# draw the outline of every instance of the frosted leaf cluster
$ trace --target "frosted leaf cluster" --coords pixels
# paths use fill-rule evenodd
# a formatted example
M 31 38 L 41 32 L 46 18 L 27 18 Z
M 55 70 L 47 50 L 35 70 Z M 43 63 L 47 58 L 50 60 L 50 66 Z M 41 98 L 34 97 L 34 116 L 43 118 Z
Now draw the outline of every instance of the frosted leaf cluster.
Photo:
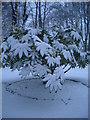
M 41 81 L 45 81 L 43 82 L 47 81 L 46 86 L 45 84 L 46 89 L 48 87 L 50 87 L 50 92 L 54 89 L 56 93 L 59 87 L 60 90 L 61 88 L 60 80 L 58 79 L 56 79 L 56 75 L 55 74 L 51 75 L 53 74 L 49 74 L 47 75 L 46 75 L 44 79 Z
M 29 75 L 31 71 L 31 70 L 30 66 L 24 66 L 21 70 L 19 74 L 20 75 L 25 78 L 25 77 L 29 76 Z
M 10 36 L 11 37 L 8 37 L 7 41 L 9 46 L 11 46 L 11 48 L 14 48 L 12 47 L 18 43 L 18 39 L 16 39 L 12 36 Z
M 38 64 L 33 67 L 35 67 L 34 70 L 34 72 L 35 70 L 34 75 L 37 75 L 41 77 L 44 75 L 47 75 L 45 74 L 50 73 L 50 69 L 45 65 Z
M 4 42 L 1 44 L 1 47 L 4 51 L 5 53 L 8 48 L 8 46 L 6 42 Z
M 45 55 L 49 54 L 47 53 L 52 53 L 51 48 L 52 47 L 48 44 L 44 42 L 36 42 L 35 45 L 37 46 L 36 50 L 39 51 L 40 51 L 42 57 Z
M 59 50 L 62 50 L 66 48 L 66 46 L 58 41 L 54 41 L 53 44 L 54 47 Z
M 65 59 L 71 61 L 72 58 L 70 52 L 65 50 L 62 50 L 62 53 Z
M 49 67 L 52 66 L 56 65 L 54 64 L 60 65 L 60 60 L 61 60 L 60 56 L 55 57 L 55 58 L 51 56 L 47 56 L 49 57 L 46 57 L 48 65 L 49 63 Z
M 59 87 L 60 90 L 61 89 L 61 85 L 64 81 L 64 72 L 62 68 L 63 67 L 56 67 L 53 74 L 49 74 L 45 76 L 45 78 L 41 81 L 45 81 L 43 82 L 47 81 L 46 86 L 45 84 L 46 89 L 48 87 L 50 87 L 50 92 L 54 89 L 56 93 Z
M 14 52 L 15 57 L 18 53 L 19 54 L 19 58 L 20 58 L 24 55 L 23 54 L 28 57 L 28 51 L 31 51 L 30 47 L 29 49 L 29 44 L 25 43 L 17 43 L 16 46 L 15 44 L 11 50 L 11 51 L 15 51 Z
M 28 40 L 32 39 L 30 38 L 30 34 L 27 34 L 25 35 L 21 38 L 22 43 L 23 42 L 29 43 L 28 42 Z
M 77 40 L 81 39 L 81 37 L 77 31 L 71 31 L 71 36 L 75 37 L 73 38 Z

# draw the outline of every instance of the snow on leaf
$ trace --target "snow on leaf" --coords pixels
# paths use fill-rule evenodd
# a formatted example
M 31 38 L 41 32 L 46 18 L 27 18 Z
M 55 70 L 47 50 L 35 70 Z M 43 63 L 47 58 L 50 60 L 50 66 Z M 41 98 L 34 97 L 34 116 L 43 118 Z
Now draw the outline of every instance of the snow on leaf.
M 71 59 L 71 55 L 69 51 L 63 50 L 62 53 L 65 59 L 71 61 L 72 57 Z
M 41 81 L 47 81 L 46 86 L 45 84 L 46 89 L 48 87 L 50 87 L 50 92 L 54 89 L 56 93 L 59 87 L 60 90 L 61 88 L 60 79 L 57 79 L 55 74 L 49 74 L 47 75 L 46 75 L 44 79 Z
M 75 45 L 69 45 L 68 47 L 73 50 L 78 51 L 78 47 Z
M 38 55 L 37 52 L 33 50 L 32 52 L 31 50 L 31 54 L 27 57 L 31 57 L 33 60 L 37 57 L 38 59 Z
M 78 32 L 74 31 L 71 31 L 71 36 L 75 37 L 73 38 L 77 40 L 81 39 L 81 37 Z
M 46 65 L 37 64 L 36 66 L 35 64 L 34 72 L 35 70 L 34 74 L 37 75 L 39 75 L 41 78 L 44 74 L 45 76 L 49 71 L 50 73 L 50 71 Z
M 5 53 L 8 48 L 7 44 L 8 43 L 4 42 L 1 44 L 1 49 L 2 47 Z
M 82 60 L 85 60 L 85 58 L 87 54 L 88 53 L 79 51 L 80 55 Z
M 44 35 L 44 39 L 43 37 L 44 42 L 48 43 L 49 41 L 45 33 Z
M 58 42 L 59 41 L 54 41 L 53 44 L 54 47 L 59 50 L 65 49 L 67 47 L 63 44 Z
M 4 52 L 2 53 L 1 54 L 2 61 L 5 59 L 7 59 L 7 56 Z
M 61 78 L 60 79 L 62 83 L 64 80 L 64 72 L 62 68 L 63 67 L 56 67 L 54 73 L 55 74 L 57 79 Z
M 43 80 L 41 81 L 45 81 L 43 82 L 48 81 L 51 79 L 52 74 L 47 74 Z
M 15 57 L 18 53 L 19 54 L 19 58 L 21 58 L 24 52 L 24 54 L 27 58 L 28 56 L 28 51 L 31 51 L 30 47 L 29 49 L 29 44 L 25 43 L 17 43 L 16 46 L 15 44 L 11 50 L 11 51 L 15 51 L 14 52 Z
M 30 34 L 27 34 L 25 35 L 21 38 L 22 42 L 28 42 L 29 39 L 30 41 Z
M 19 58 L 21 58 L 23 53 L 22 50 L 22 48 L 19 53 Z
M 19 72 L 20 70 L 20 69 L 22 66 L 22 62 L 20 60 L 19 62 L 15 62 L 14 67 L 13 65 L 12 71 L 16 70 L 16 68 Z
M 25 56 L 29 57 L 28 56 L 28 53 L 26 49 L 24 47 L 24 52 Z
M 34 40 L 34 42 L 38 41 L 36 42 L 41 42 L 40 38 L 35 35 L 32 36 L 32 37 Z
M 40 51 L 42 57 L 49 52 L 50 52 L 49 49 L 53 48 L 48 44 L 44 42 L 36 42 L 35 45 L 37 46 L 36 50 L 39 51 Z
M 36 35 L 41 33 L 41 30 L 38 28 L 30 28 L 28 32 L 28 33 L 32 35 Z
M 9 36 L 7 40 L 8 44 L 12 47 L 11 48 L 16 44 L 18 43 L 18 40 L 16 39 L 12 36 L 10 36 L 10 38 Z
M 69 45 L 69 49 L 72 50 L 73 50 L 79 53 L 81 57 L 85 59 L 85 55 L 87 55 L 83 52 L 81 52 L 81 50 L 75 45 Z M 73 53 L 72 52 L 72 54 L 73 54 Z
M 23 77 L 26 77 L 30 74 L 31 70 L 30 66 L 24 66 L 21 70 L 19 74 L 20 75 Z
M 19 48 L 17 48 L 14 53 L 15 57 L 20 51 L 19 50 Z
M 55 59 L 55 63 L 58 65 L 60 65 L 60 63 L 61 57 L 59 56 L 58 55 Z
M 51 66 L 54 66 L 55 60 L 56 59 L 50 56 L 48 56 L 47 58 L 46 56 L 47 62 L 49 64 L 49 68 Z

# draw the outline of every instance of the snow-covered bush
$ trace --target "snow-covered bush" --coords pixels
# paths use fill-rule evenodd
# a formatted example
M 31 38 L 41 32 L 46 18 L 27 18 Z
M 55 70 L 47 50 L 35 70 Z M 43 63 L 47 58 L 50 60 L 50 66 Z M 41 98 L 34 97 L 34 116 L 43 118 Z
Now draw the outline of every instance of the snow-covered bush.
M 82 52 L 83 41 L 81 36 L 76 30 L 68 28 L 69 29 L 62 29 L 60 28 L 55 31 L 51 31 L 49 32 L 45 30 L 35 29 L 24 30 L 24 29 L 17 28 L 11 33 L 10 33 L 9 37 L 4 39 L 4 40 L 1 46 L 2 48 L 2 65 L 4 66 L 8 66 L 13 70 L 17 69 L 18 70 L 20 71 L 20 75 L 22 75 L 22 77 L 27 77 L 31 72 L 32 74 L 33 75 L 42 78 L 42 82 L 46 82 L 45 88 L 50 87 L 50 91 L 55 90 L 55 92 L 59 89 L 57 88 L 61 89 L 61 86 L 64 81 L 64 75 L 70 68 L 78 66 L 81 67 L 85 67 L 86 63 L 85 58 L 85 53 Z M 53 32 L 55 33 L 53 36 Z

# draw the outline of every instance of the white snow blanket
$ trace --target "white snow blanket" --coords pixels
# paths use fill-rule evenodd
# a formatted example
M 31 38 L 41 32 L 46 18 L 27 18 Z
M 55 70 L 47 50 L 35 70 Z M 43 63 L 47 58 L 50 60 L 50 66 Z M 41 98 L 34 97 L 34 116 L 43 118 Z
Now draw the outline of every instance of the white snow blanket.
M 87 82 L 88 84 L 88 67 L 84 68 L 86 69 L 78 69 L 80 68 L 73 69 L 66 74 L 67 81 L 66 79 L 62 87 L 62 90 L 58 90 L 56 94 L 53 90 L 50 94 L 49 89 L 49 88 L 46 89 L 40 79 L 35 79 L 21 80 L 21 79 L 18 74 L 19 74 L 18 71 L 12 72 L 11 72 L 9 68 L 2 69 L 2 74 L 3 88 L 2 93 L 3 98 L 2 111 L 2 116 L 6 118 L 49 118 L 88 118 L 88 88 L 87 86 L 82 84 Z M 69 81 L 69 78 L 77 81 L 81 81 L 79 82 L 77 82 Z

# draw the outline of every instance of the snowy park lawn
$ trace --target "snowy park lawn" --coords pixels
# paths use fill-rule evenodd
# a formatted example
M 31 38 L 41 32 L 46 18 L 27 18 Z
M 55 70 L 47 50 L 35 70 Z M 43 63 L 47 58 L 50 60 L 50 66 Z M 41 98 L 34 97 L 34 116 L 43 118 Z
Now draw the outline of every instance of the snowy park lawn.
M 58 90 L 56 94 L 53 90 L 50 94 L 49 89 L 48 87 L 47 89 L 43 86 L 45 86 L 40 79 L 36 79 L 31 77 L 30 79 L 21 79 L 19 75 L 18 71 L 11 72 L 9 68 L 2 69 L 2 70 L 0 68 L 0 72 L 2 71 L 2 80 L 3 86 L 2 84 L 3 89 L 2 90 L 3 101 L 2 107 L 3 109 L 2 114 L 3 118 L 88 118 L 88 75 L 88 67 L 84 68 L 86 69 L 80 69 L 78 68 L 72 69 L 67 73 L 65 77 L 66 79 L 62 87 L 62 90 Z

